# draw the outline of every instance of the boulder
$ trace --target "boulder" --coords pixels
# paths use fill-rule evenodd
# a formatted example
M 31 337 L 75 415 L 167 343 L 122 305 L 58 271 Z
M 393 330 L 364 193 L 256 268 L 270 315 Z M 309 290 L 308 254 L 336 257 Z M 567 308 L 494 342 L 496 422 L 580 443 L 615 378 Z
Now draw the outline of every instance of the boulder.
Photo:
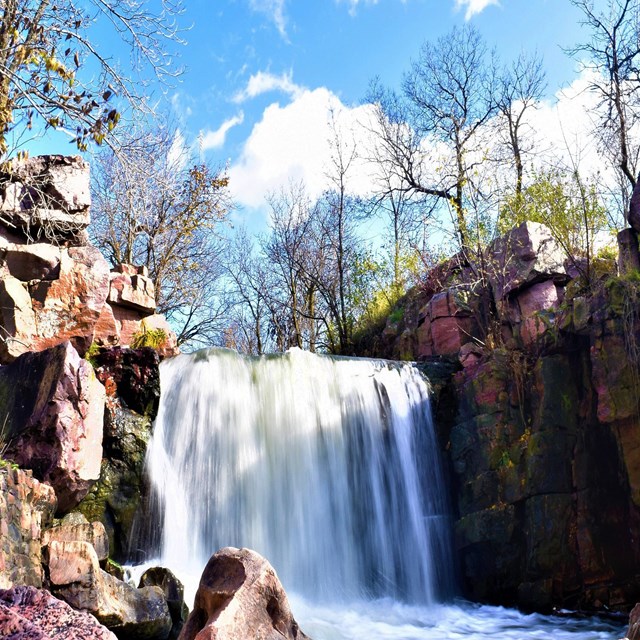
M 74 611 L 69 605 L 52 596 L 49 592 L 29 586 L 20 586 L 7 590 L 0 590 L 0 637 L 16 640 L 117 640 L 115 635 L 96 621 L 94 617 L 86 613 Z
M 30 288 L 36 322 L 37 332 L 32 338 L 30 348 L 34 350 L 41 350 L 70 339 L 82 354 L 93 341 L 95 326 L 100 316 L 109 291 L 109 266 L 96 247 L 85 247 L 74 247 L 62 251 L 59 278 L 52 281 L 41 281 Z
M 108 302 L 114 304 L 151 314 L 155 312 L 156 305 L 155 294 L 155 290 L 153 282 L 150 277 L 137 273 L 130 276 L 130 273 L 114 271 L 110 273 L 110 286 Z
M 273 567 L 261 556 L 252 550 L 227 547 L 214 554 L 205 567 L 195 599 L 194 607 L 180 635 L 179 640 L 232 640 L 245 640 L 249 638 L 260 638 L 264 640 L 291 640 L 307 638 L 292 616 L 287 597 Z
M 619 251 L 618 260 L 618 273 L 622 275 L 640 270 L 640 251 L 638 239 L 638 232 L 633 229 L 624 229 L 617 234 L 617 239 Z M 640 224 L 640 217 L 638 221 Z
M 560 245 L 556 242 L 548 228 L 541 224 L 526 221 L 494 241 L 487 250 L 486 261 L 488 275 L 496 300 L 501 300 L 524 286 L 538 281 L 551 279 L 563 283 L 568 280 L 564 265 L 566 254 Z
M 137 589 L 121 581 L 100 569 L 98 558 L 93 546 L 86 542 L 65 542 L 51 541 L 46 548 L 50 585 L 52 593 L 66 602 L 75 609 L 91 613 L 100 622 L 120 636 L 133 640 L 166 640 L 172 627 L 172 621 L 162 589 L 154 586 Z
M 104 525 L 100 522 L 95 522 L 89 523 L 85 518 L 81 518 L 85 521 L 72 524 L 65 524 L 64 522 L 50 529 L 45 530 L 40 541 L 44 547 L 53 541 L 60 542 L 86 542 L 92 545 L 95 551 L 99 561 L 106 561 L 109 555 L 109 540 Z
M 7 446 L 5 456 L 27 469 L 32 469 L 37 479 L 50 483 L 54 487 L 58 500 L 58 512 L 65 513 L 74 507 L 87 493 L 99 476 L 102 453 L 102 444 L 105 391 L 103 385 L 98 381 L 90 364 L 80 358 L 77 352 L 68 341 L 45 351 L 23 354 L 10 365 L 0 368 L 0 419 L 6 421 Z
M 184 601 L 184 589 L 183 585 L 170 570 L 162 567 L 154 567 L 147 570 L 141 577 L 138 587 L 140 588 L 156 586 L 161 588 L 165 596 L 168 605 L 172 620 L 172 628 L 169 636 L 169 640 L 175 640 L 179 635 L 186 621 L 189 614 L 189 610 Z
M 0 329 L 2 334 L 0 338 L 0 362 L 5 363 L 10 362 L 20 355 L 30 350 L 32 338 L 37 332 L 35 315 L 27 286 L 18 279 L 11 276 L 5 276 L 0 282 Z
M 159 355 L 153 348 L 132 349 L 116 347 L 102 351 L 95 357 L 96 375 L 108 390 L 109 394 L 119 397 L 126 407 L 139 414 L 148 416 L 152 419 L 156 418 L 160 397 Z
M 0 221 L 6 226 L 18 232 L 30 241 L 44 238 L 55 244 L 83 244 L 87 241 L 85 231 L 89 223 L 90 191 L 89 165 L 79 156 L 46 155 L 11 161 L 9 168 L 0 173 Z
M 50 486 L 35 479 L 30 472 L 13 468 L 7 463 L 0 465 L 0 588 L 9 588 L 15 585 L 27 585 L 42 587 L 42 559 L 40 539 L 42 530 L 50 524 L 57 504 L 54 490 Z
M 524 345 L 531 345 L 549 329 L 549 323 L 545 322 L 545 317 L 539 312 L 552 311 L 557 308 L 559 301 L 558 289 L 553 280 L 544 280 L 518 292 L 517 299 L 520 315 L 520 335 Z
M 144 318 L 144 327 L 148 330 L 154 330 L 161 329 L 165 335 L 165 342 L 156 349 L 161 358 L 171 357 L 179 354 L 180 352 L 177 341 L 177 337 L 175 333 L 171 328 L 166 318 L 163 314 L 155 314 Z
M 24 282 L 35 280 L 52 280 L 59 277 L 61 257 L 61 248 L 45 243 L 21 244 L 6 243 L 4 247 L 0 245 L 0 263 L 4 265 L 12 276 Z

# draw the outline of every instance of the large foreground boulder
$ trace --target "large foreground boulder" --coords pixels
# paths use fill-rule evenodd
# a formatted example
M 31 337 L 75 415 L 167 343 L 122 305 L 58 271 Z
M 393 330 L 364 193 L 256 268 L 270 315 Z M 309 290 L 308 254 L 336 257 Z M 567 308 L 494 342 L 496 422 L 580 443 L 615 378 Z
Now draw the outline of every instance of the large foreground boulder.
M 97 379 L 90 364 L 81 358 L 69 341 L 42 352 L 24 354 L 10 365 L 0 368 L 0 422 L 4 426 L 5 456 L 24 468 L 33 470 L 35 477 L 52 485 L 58 499 L 58 513 L 65 513 L 77 505 L 100 475 L 105 397 L 104 387 Z
M 13 640 L 117 640 L 115 635 L 96 621 L 94 617 L 85 613 L 74 611 L 70 606 L 54 597 L 46 591 L 27 586 L 23 586 L 0 591 L 0 637 Z
M 299 628 L 292 615 L 286 594 L 273 568 L 264 558 L 252 550 L 227 547 L 214 554 L 205 567 L 195 599 L 194 607 L 180 635 L 179 640 L 239 640 L 254 638 L 264 640 L 301 640 L 308 638 Z

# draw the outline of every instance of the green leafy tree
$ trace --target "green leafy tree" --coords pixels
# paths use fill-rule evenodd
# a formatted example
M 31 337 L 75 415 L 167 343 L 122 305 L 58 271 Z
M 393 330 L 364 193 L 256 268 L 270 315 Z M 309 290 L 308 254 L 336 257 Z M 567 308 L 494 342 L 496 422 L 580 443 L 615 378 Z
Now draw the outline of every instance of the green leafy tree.
M 181 11 L 179 0 L 159 0 L 160 11 L 148 10 L 148 3 L 142 0 L 3 0 L 0 4 L 0 158 L 10 150 L 10 136 L 20 138 L 22 133 L 39 127 L 61 129 L 69 133 L 80 149 L 85 149 L 89 141 L 102 143 L 118 122 L 121 113 L 115 103 L 137 107 L 145 102 L 142 94 L 145 84 L 141 75 L 132 76 L 121 69 L 112 58 L 111 50 L 101 46 L 91 37 L 91 30 L 101 28 L 129 46 L 136 71 L 152 71 L 156 77 L 165 78 L 172 74 L 170 56 L 164 46 L 177 39 L 178 31 L 175 18 Z
M 565 173 L 557 168 L 537 173 L 531 183 L 520 194 L 516 192 L 505 201 L 502 210 L 500 231 L 505 232 L 510 227 L 527 220 L 544 224 L 549 228 L 556 241 L 562 246 L 568 257 L 583 274 L 588 278 L 597 240 L 607 229 L 607 213 L 599 197 L 595 180 L 586 180 L 576 171 Z

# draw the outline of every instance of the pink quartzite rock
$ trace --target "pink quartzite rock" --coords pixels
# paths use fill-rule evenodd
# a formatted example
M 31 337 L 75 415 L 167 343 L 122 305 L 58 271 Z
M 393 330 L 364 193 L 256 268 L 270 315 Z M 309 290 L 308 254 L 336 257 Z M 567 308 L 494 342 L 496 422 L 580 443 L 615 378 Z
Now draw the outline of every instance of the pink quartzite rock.
M 100 522 L 83 522 L 76 524 L 61 524 L 45 531 L 41 540 L 42 546 L 45 546 L 51 542 L 55 541 L 60 542 L 86 542 L 92 545 L 96 553 L 98 560 L 103 561 L 107 559 L 109 555 L 109 540 L 104 525 Z
M 0 221 L 9 228 L 19 232 L 31 240 L 46 239 L 57 244 L 81 244 L 86 241 L 85 230 L 89 223 L 90 190 L 89 165 L 78 156 L 72 157 L 57 155 L 31 157 L 23 161 L 13 160 L 8 169 L 0 173 Z
M 0 636 L 6 640 L 117 640 L 115 635 L 99 623 L 89 614 L 75 611 L 67 604 L 59 600 L 46 591 L 27 586 L 19 586 L 9 590 L 0 590 Z
M 29 351 L 32 338 L 36 333 L 36 321 L 31 299 L 26 285 L 16 278 L 9 275 L 0 280 L 0 328 L 3 338 L 0 342 L 0 362 L 10 362 L 18 356 Z
M 629 626 L 625 637 L 629 640 L 640 640 L 640 604 L 636 604 L 630 614 L 629 619 Z
M 490 282 L 497 300 L 504 298 L 511 293 L 530 283 L 541 280 L 551 279 L 565 282 L 568 279 L 564 267 L 565 253 L 561 246 L 555 241 L 547 227 L 541 224 L 532 222 L 524 222 L 506 234 L 497 239 L 488 247 L 486 261 Z
M 24 282 L 35 280 L 52 280 L 58 277 L 61 257 L 61 248 L 45 243 L 22 244 L 4 243 L 0 237 L 0 264 L 4 265 L 12 276 Z
M 15 585 L 27 585 L 42 587 L 42 558 L 40 538 L 42 529 L 50 525 L 57 503 L 55 493 L 52 487 L 35 479 L 30 472 L 18 469 L 12 469 L 8 464 L 0 468 L 0 588 L 9 588 Z
M 32 469 L 36 477 L 49 483 L 54 487 L 58 500 L 58 512 L 65 513 L 74 507 L 86 494 L 93 483 L 99 478 L 102 453 L 102 442 L 105 390 L 95 376 L 92 366 L 80 357 L 69 341 L 45 351 L 24 354 L 10 365 L 0 368 L 0 388 L 4 396 L 10 437 L 6 455 L 24 468 Z
M 90 612 L 103 624 L 124 637 L 139 640 L 161 640 L 167 637 L 172 626 L 172 620 L 163 590 L 156 585 L 137 589 L 101 570 L 95 549 L 87 542 L 65 542 L 51 541 L 46 548 L 51 590 L 56 596 L 64 600 L 75 609 Z
M 534 284 L 518 294 L 517 301 L 519 306 L 521 323 L 521 337 L 525 345 L 533 344 L 548 328 L 543 321 L 537 314 L 542 311 L 557 308 L 559 301 L 558 290 L 552 279 Z
M 180 635 L 179 640 L 244 640 L 258 637 L 262 640 L 299 640 L 308 638 L 299 628 L 292 615 L 286 594 L 273 568 L 263 557 L 251 550 L 227 547 L 214 554 L 209 561 L 202 575 L 192 611 Z
M 62 252 L 59 278 L 52 281 L 42 281 L 31 289 L 36 321 L 37 334 L 32 337 L 30 348 L 34 350 L 43 350 L 70 338 L 82 353 L 92 342 L 95 327 L 107 298 L 109 287 L 109 266 L 96 247 L 72 247 Z
M 155 291 L 153 281 L 147 276 L 140 274 L 131 275 L 128 273 L 114 272 L 110 273 L 110 287 L 108 299 L 109 303 L 153 314 L 156 308 Z

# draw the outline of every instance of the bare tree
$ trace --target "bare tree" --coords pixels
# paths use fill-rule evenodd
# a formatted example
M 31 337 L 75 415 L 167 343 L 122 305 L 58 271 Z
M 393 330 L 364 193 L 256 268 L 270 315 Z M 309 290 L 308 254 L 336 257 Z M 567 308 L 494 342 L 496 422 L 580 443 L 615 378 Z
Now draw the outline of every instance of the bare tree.
M 434 43 L 425 42 L 418 58 L 404 78 L 402 97 L 374 86 L 369 99 L 376 105 L 378 129 L 383 141 L 386 158 L 396 166 L 395 172 L 402 182 L 402 188 L 447 202 L 452 208 L 460 247 L 468 249 L 469 232 L 466 211 L 466 190 L 474 188 L 472 177 L 474 166 L 483 159 L 474 154 L 477 131 L 496 113 L 497 107 L 494 91 L 496 73 L 493 57 L 478 32 L 472 27 L 466 26 L 461 29 L 456 28 L 447 36 Z M 439 163 L 442 169 L 436 173 L 429 170 L 434 158 L 426 154 L 437 145 L 444 145 L 450 157 Z
M 597 10 L 592 0 L 570 0 L 584 15 L 583 23 L 589 30 L 589 39 L 569 51 L 585 64 L 586 68 L 594 72 L 590 88 L 598 97 L 598 123 L 595 133 L 600 145 L 600 151 L 609 158 L 616 171 L 624 177 L 622 205 L 626 211 L 630 193 L 636 183 L 640 150 L 640 141 L 634 131 L 637 127 L 640 117 L 638 98 L 639 81 L 638 66 L 640 59 L 640 3 L 636 0 L 606 0 L 603 10 Z
M 113 264 L 123 262 L 147 266 L 155 285 L 158 311 L 165 314 L 175 326 L 179 343 L 202 343 L 216 339 L 223 310 L 216 305 L 215 284 L 223 271 L 218 258 L 224 249 L 218 228 L 225 220 L 231 205 L 226 174 L 207 165 L 194 163 L 175 128 L 159 128 L 129 137 L 117 154 L 108 149 L 97 156 L 92 176 L 93 216 L 93 239 Z
M 150 9 L 144 0 L 3 0 L 0 4 L 0 157 L 8 152 L 8 135 L 38 126 L 37 120 L 46 128 L 62 129 L 70 133 L 79 148 L 84 149 L 91 140 L 101 144 L 119 121 L 118 102 L 135 108 L 144 102 L 142 93 L 145 83 L 138 71 L 151 71 L 156 77 L 165 79 L 174 73 L 166 46 L 177 39 L 178 29 L 175 19 L 182 10 L 180 0 L 159 0 L 156 11 Z M 89 33 L 96 28 L 106 29 L 130 47 L 133 71 L 129 73 L 119 67 L 108 49 L 100 47 Z
M 287 335 L 282 337 L 286 347 L 295 346 L 315 351 L 317 337 L 319 332 L 316 302 L 317 296 L 316 284 L 308 275 L 311 271 L 311 263 L 315 258 L 314 235 L 310 232 L 312 204 L 306 194 L 303 184 L 298 183 L 269 197 L 268 201 L 271 211 L 271 234 L 264 240 L 262 248 L 266 259 L 272 265 L 276 286 L 270 295 L 281 303 L 283 316 L 288 316 Z
M 508 146 L 515 170 L 515 187 L 514 192 L 517 199 L 521 196 L 523 188 L 524 160 L 523 156 L 528 150 L 525 146 L 526 129 L 529 127 L 526 118 L 528 112 L 536 108 L 543 95 L 546 88 L 546 80 L 541 58 L 537 55 L 527 55 L 522 52 L 511 65 L 504 68 L 499 80 L 499 85 L 497 89 L 497 106 L 506 133 Z

